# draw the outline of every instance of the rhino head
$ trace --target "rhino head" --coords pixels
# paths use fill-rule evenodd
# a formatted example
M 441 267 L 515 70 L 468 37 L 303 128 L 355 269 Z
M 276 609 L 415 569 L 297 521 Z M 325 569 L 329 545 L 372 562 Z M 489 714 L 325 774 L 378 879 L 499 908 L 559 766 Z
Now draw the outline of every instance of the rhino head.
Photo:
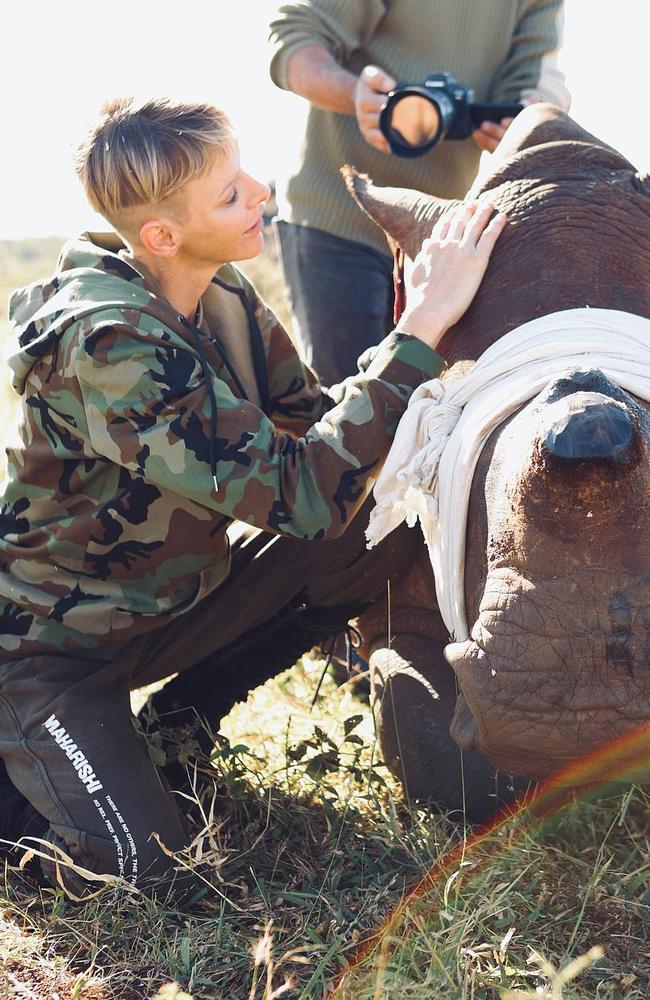
M 582 759 L 600 745 L 629 736 L 635 740 L 650 720 L 650 418 L 647 406 L 614 385 L 598 370 L 577 370 L 557 379 L 495 433 L 484 450 L 472 487 L 466 570 L 466 596 L 472 628 L 470 641 L 448 645 L 445 654 L 461 686 L 451 732 L 462 747 L 481 750 L 498 767 L 539 778 Z M 586 773 L 590 781 L 611 777 L 650 780 L 650 728 L 644 750 L 633 760 L 596 755 Z
M 450 731 L 461 748 L 484 755 L 499 769 L 538 778 L 568 766 L 567 781 L 578 784 L 607 779 L 650 780 L 650 407 L 613 384 L 598 370 L 567 370 L 494 432 L 483 451 L 472 483 L 467 534 L 465 596 L 471 639 L 449 645 L 445 654 L 460 686 Z M 445 335 L 439 349 L 449 364 L 474 360 L 498 338 L 524 322 L 555 311 L 587 306 L 624 310 L 650 319 L 650 181 L 619 154 L 549 105 L 535 105 L 519 115 L 493 160 L 492 171 L 477 181 L 468 198 L 488 192 L 497 209 L 508 213 L 510 223 L 498 243 L 479 293 L 463 319 Z M 378 188 L 348 168 L 345 183 L 360 205 L 385 231 L 391 246 L 412 259 L 448 202 L 411 191 Z M 606 745 L 619 747 L 616 759 L 598 751 Z M 411 643 L 409 658 L 426 657 L 424 642 L 416 654 Z M 402 749 L 399 767 L 403 775 L 410 766 Z M 579 768 L 589 754 L 591 766 Z

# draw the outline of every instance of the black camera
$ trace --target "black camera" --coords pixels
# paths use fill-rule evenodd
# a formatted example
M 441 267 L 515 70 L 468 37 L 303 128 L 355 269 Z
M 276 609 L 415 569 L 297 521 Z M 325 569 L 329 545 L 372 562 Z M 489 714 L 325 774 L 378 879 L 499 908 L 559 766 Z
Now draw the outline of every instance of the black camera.
M 435 73 L 428 76 L 422 84 L 400 84 L 387 95 L 387 100 L 380 113 L 380 128 L 394 154 L 404 157 L 416 157 L 424 154 L 444 139 L 458 140 L 467 139 L 479 125 L 486 120 L 498 122 L 507 117 L 513 117 L 522 110 L 522 104 L 475 103 L 473 89 L 461 83 L 450 73 Z

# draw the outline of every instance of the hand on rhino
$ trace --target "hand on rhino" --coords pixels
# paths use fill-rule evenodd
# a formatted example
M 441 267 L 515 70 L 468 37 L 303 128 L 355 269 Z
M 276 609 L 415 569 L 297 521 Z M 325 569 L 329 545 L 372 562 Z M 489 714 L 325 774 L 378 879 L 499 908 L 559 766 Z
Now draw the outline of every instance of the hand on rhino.
M 436 223 L 429 239 L 425 240 L 414 261 L 407 280 L 406 293 L 406 307 L 395 330 L 406 332 L 422 340 L 432 348 L 436 348 L 444 333 L 460 319 L 471 303 L 479 287 L 495 244 L 507 221 L 505 213 L 494 214 L 494 207 L 488 200 L 474 201 L 453 206 Z

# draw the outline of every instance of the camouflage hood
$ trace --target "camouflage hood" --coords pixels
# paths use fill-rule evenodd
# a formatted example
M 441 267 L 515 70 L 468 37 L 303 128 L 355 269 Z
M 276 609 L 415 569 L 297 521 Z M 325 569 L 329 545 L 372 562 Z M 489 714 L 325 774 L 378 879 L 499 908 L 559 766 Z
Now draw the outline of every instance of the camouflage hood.
M 116 235 L 87 233 L 64 245 L 52 276 L 15 291 L 9 300 L 9 320 L 12 333 L 8 348 L 7 361 L 13 373 L 13 387 L 20 395 L 24 392 L 26 380 L 35 363 L 42 357 L 52 353 L 56 356 L 55 343 L 74 322 L 109 308 L 133 309 L 158 315 L 166 325 L 178 326 L 176 315 L 170 306 L 145 287 L 145 277 L 118 254 L 125 247 Z

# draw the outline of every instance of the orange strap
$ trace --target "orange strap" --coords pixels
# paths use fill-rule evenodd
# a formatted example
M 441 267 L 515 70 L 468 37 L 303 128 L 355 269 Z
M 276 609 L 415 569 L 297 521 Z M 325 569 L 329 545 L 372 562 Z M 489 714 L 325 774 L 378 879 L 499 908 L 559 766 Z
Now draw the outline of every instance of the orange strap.
M 405 256 L 401 247 L 395 246 L 394 253 L 393 282 L 394 286 L 394 323 L 397 324 L 404 310 L 405 306 L 404 264 Z

